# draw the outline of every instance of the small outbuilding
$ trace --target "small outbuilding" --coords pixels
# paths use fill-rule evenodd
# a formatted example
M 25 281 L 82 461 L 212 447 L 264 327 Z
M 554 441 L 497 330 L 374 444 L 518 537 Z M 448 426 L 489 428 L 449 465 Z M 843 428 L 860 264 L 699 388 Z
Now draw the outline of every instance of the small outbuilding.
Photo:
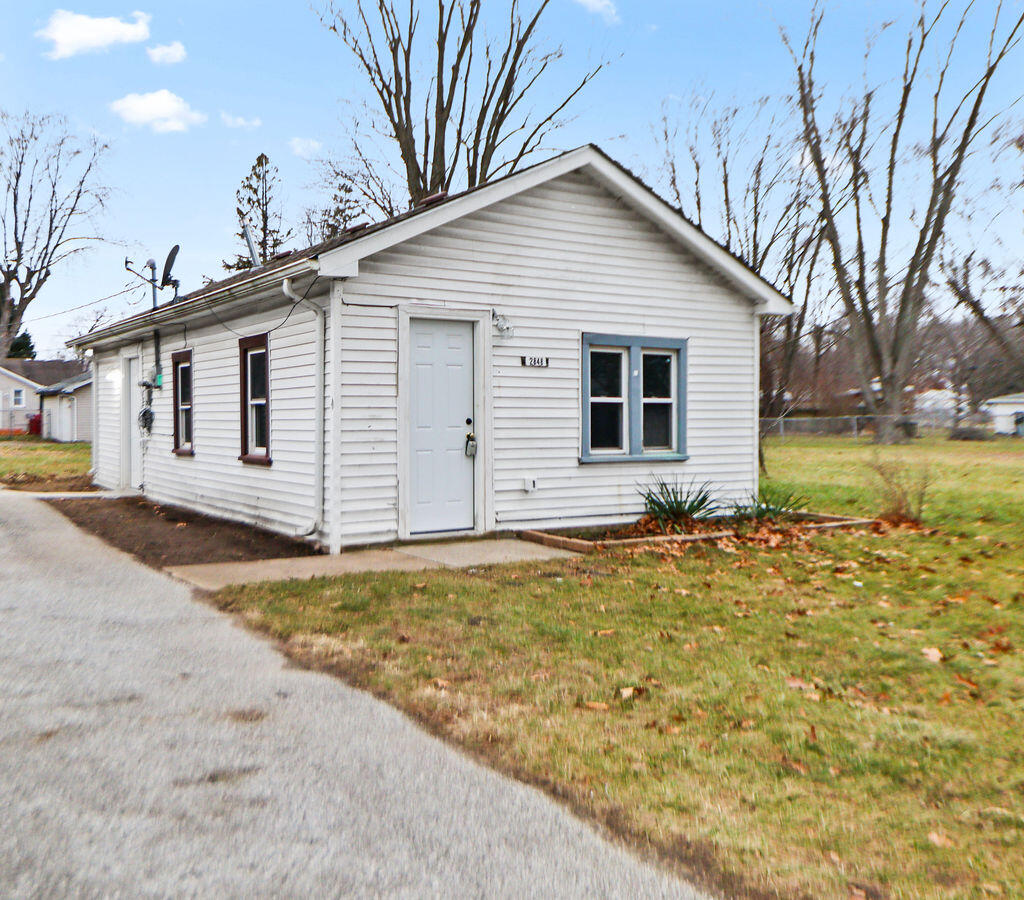
M 92 373 L 86 371 L 36 391 L 39 397 L 39 411 L 42 415 L 42 437 L 61 442 L 91 441 L 93 408 L 92 399 Z
M 94 472 L 101 487 L 139 489 L 147 497 L 317 540 L 336 552 L 346 546 L 420 538 L 627 521 L 644 509 L 639 489 L 657 477 L 710 486 L 721 502 L 746 501 L 758 488 L 759 325 L 762 315 L 789 315 L 791 302 L 595 146 L 587 146 L 458 195 L 436 197 L 391 220 L 350 230 L 315 247 L 278 258 L 70 342 L 92 352 L 95 409 Z
M 1015 393 L 992 398 L 984 403 L 981 407 L 991 416 L 996 434 L 1024 437 L 1024 393 Z

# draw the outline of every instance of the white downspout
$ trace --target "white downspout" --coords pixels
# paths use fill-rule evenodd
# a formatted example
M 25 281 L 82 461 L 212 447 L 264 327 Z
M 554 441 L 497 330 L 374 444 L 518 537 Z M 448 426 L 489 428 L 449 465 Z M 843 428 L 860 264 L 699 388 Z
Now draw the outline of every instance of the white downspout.
M 282 293 L 295 304 L 302 304 L 314 312 L 317 324 L 316 339 L 316 363 L 315 384 L 317 416 L 315 444 L 315 513 L 312 523 L 302 536 L 316 535 L 322 530 L 324 517 L 325 451 L 324 433 L 326 420 L 325 409 L 325 364 L 326 342 L 326 312 L 318 303 L 304 298 L 297 294 L 292 287 L 290 277 L 282 280 Z

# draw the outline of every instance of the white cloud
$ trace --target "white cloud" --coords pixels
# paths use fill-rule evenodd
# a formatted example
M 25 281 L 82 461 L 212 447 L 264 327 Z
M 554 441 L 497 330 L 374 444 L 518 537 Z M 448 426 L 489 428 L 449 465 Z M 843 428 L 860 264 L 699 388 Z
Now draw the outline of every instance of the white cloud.
M 309 159 L 316 155 L 322 148 L 322 142 L 310 138 L 292 137 L 289 142 L 289 147 L 295 155 L 305 159 Z
M 175 41 L 169 44 L 148 47 L 146 51 L 151 61 L 155 64 L 174 64 L 179 63 L 185 60 L 187 54 L 184 45 L 179 41 Z
M 111 110 L 129 124 L 150 127 L 155 133 L 184 132 L 191 126 L 201 124 L 207 120 L 206 115 L 192 109 L 184 99 L 165 89 L 145 94 L 132 93 L 110 104 Z
M 620 22 L 620 18 L 614 0 L 574 0 L 580 5 L 590 12 L 601 16 L 607 24 L 616 24 Z
M 223 111 L 220 114 L 221 121 L 228 128 L 251 130 L 258 128 L 262 125 L 262 121 L 258 116 L 251 119 L 247 119 L 241 116 L 235 116 Z
M 126 21 L 113 17 L 94 17 L 58 9 L 51 16 L 45 27 L 36 32 L 36 37 L 53 42 L 53 46 L 46 55 L 52 59 L 68 58 L 80 53 L 102 51 L 116 44 L 141 42 L 149 39 L 149 14 L 137 11 L 132 13 L 135 22 Z

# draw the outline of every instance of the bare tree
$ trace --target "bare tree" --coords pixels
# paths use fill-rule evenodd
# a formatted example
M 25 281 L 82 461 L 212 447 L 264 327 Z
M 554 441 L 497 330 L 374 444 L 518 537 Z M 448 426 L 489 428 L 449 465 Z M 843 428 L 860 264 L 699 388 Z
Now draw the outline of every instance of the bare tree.
M 103 207 L 108 193 L 99 183 L 98 165 L 107 146 L 93 137 L 82 141 L 72 134 L 63 117 L 27 114 L 16 116 L 0 112 L 0 185 L 5 193 L 0 210 L 0 230 L 3 242 L 3 258 L 0 267 L 0 360 L 4 359 L 21 327 L 27 308 L 41 292 L 55 268 L 99 240 L 93 226 L 93 216 Z
M 254 243 L 261 262 L 268 262 L 294 234 L 284 226 L 278 191 L 280 183 L 279 170 L 270 161 L 266 154 L 260 153 L 250 172 L 242 182 L 236 194 L 236 214 L 241 222 L 255 217 Z M 253 264 L 247 249 L 233 260 L 223 261 L 223 267 L 229 271 L 239 271 L 251 268 Z M 244 230 L 240 229 L 236 236 L 245 244 Z
M 756 272 L 795 300 L 796 312 L 789 317 L 764 317 L 761 328 L 762 361 L 761 410 L 763 416 L 781 416 L 797 398 L 792 388 L 806 330 L 818 318 L 825 293 L 819 286 L 821 236 L 807 172 L 791 162 L 798 151 L 792 105 L 787 102 L 775 103 L 764 97 L 746 106 L 730 104 L 715 107 L 713 96 L 694 95 L 684 113 L 685 127 L 679 125 L 679 116 L 665 108 L 657 135 L 663 157 L 662 169 L 672 201 L 691 219 Z
M 307 246 L 311 246 L 333 238 L 355 223 L 363 214 L 363 207 L 355 196 L 355 190 L 349 177 L 344 173 L 332 167 L 330 163 L 325 163 L 333 173 L 326 183 L 331 185 L 330 200 L 325 204 L 305 209 L 302 226 Z
M 957 304 L 967 310 L 986 331 L 994 347 L 1017 373 L 1024 380 L 1024 345 L 1019 338 L 1019 330 L 1024 328 L 1024 271 L 1019 262 L 1012 268 L 997 266 L 985 258 L 977 259 L 971 251 L 959 262 L 943 259 L 942 268 L 946 283 Z
M 914 26 L 906 34 L 902 68 L 891 99 L 884 89 L 865 85 L 861 92 L 847 98 L 831 116 L 825 111 L 823 92 L 816 79 L 817 44 L 823 21 L 822 5 L 815 3 L 808 33 L 799 53 L 786 38 L 794 60 L 806 164 L 814 174 L 820 199 L 820 212 L 839 297 L 854 336 L 862 394 L 870 412 L 881 415 L 875 438 L 886 443 L 897 439 L 896 421 L 903 411 L 903 396 L 916 355 L 920 323 L 926 310 L 931 274 L 974 144 L 999 115 L 988 112 L 986 100 L 993 78 L 1021 39 L 1024 14 L 1018 15 L 1003 28 L 1001 1 L 995 9 L 983 66 L 963 90 L 951 88 L 952 76 L 966 64 L 954 60 L 959 40 L 975 5 L 970 2 L 941 38 L 951 1 L 942 2 L 933 13 L 927 0 L 922 0 Z M 918 96 L 924 96 L 930 131 L 913 139 L 907 133 L 919 119 Z M 935 41 L 945 41 L 936 69 L 930 71 L 925 64 Z M 865 69 L 871 56 L 870 42 L 865 57 Z M 923 192 L 915 196 L 916 184 L 924 184 Z M 902 235 L 910 235 L 905 247 L 899 242 Z M 879 112 L 891 100 L 891 111 Z
M 413 205 L 428 196 L 451 189 L 456 182 L 468 189 L 513 171 L 539 149 L 550 132 L 558 127 L 565 109 L 602 67 L 596 66 L 537 113 L 534 104 L 539 98 L 538 84 L 551 65 L 563 56 L 561 47 L 545 52 L 537 47 L 537 27 L 551 0 L 541 0 L 532 13 L 524 16 L 518 0 L 510 0 L 505 31 L 498 40 L 487 40 L 481 22 L 483 0 L 437 0 L 433 15 L 425 22 L 431 37 L 420 41 L 421 12 L 417 0 L 356 0 L 342 8 L 332 2 L 321 16 L 323 24 L 343 40 L 371 85 L 379 108 L 369 134 L 354 135 L 351 158 L 344 163 L 366 203 L 391 217 L 406 192 Z M 393 173 L 374 151 L 372 132 L 397 148 L 398 160 Z
M 1024 135 L 1018 130 L 1009 137 L 997 131 L 992 141 L 991 170 L 996 173 L 986 191 L 981 192 L 984 199 L 984 210 L 972 210 L 966 221 L 965 233 L 950 243 L 942 257 L 941 266 L 946 285 L 956 305 L 969 313 L 989 336 L 993 348 L 1024 381 L 1024 264 L 1021 260 L 1019 238 L 1024 225 Z M 1008 164 L 1004 158 L 1007 152 L 1014 155 Z M 967 246 L 967 250 L 957 249 L 956 244 Z M 984 234 L 973 234 L 980 227 Z M 977 247 L 985 247 L 980 254 Z

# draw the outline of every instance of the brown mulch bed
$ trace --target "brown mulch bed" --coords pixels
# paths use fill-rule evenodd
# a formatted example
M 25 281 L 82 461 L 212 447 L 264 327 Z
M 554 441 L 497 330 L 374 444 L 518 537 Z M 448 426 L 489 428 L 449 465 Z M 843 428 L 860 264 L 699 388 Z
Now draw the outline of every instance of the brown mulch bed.
M 89 475 L 56 477 L 45 477 L 23 474 L 4 479 L 3 484 L 7 489 L 31 492 L 92 492 L 98 490 Z
M 186 564 L 244 561 L 315 555 L 321 552 L 314 545 L 261 529 L 200 514 L 183 508 L 156 504 L 142 498 L 132 497 L 115 499 L 87 498 L 56 498 L 47 501 L 78 526 L 154 568 Z
M 645 515 L 636 521 L 618 525 L 579 528 L 557 529 L 550 532 L 557 535 L 586 540 L 600 542 L 660 536 L 676 533 L 683 535 L 716 533 L 734 527 L 738 524 L 746 524 L 749 520 L 740 522 L 733 517 L 719 517 L 690 520 L 682 530 L 668 530 L 661 526 L 653 517 Z

